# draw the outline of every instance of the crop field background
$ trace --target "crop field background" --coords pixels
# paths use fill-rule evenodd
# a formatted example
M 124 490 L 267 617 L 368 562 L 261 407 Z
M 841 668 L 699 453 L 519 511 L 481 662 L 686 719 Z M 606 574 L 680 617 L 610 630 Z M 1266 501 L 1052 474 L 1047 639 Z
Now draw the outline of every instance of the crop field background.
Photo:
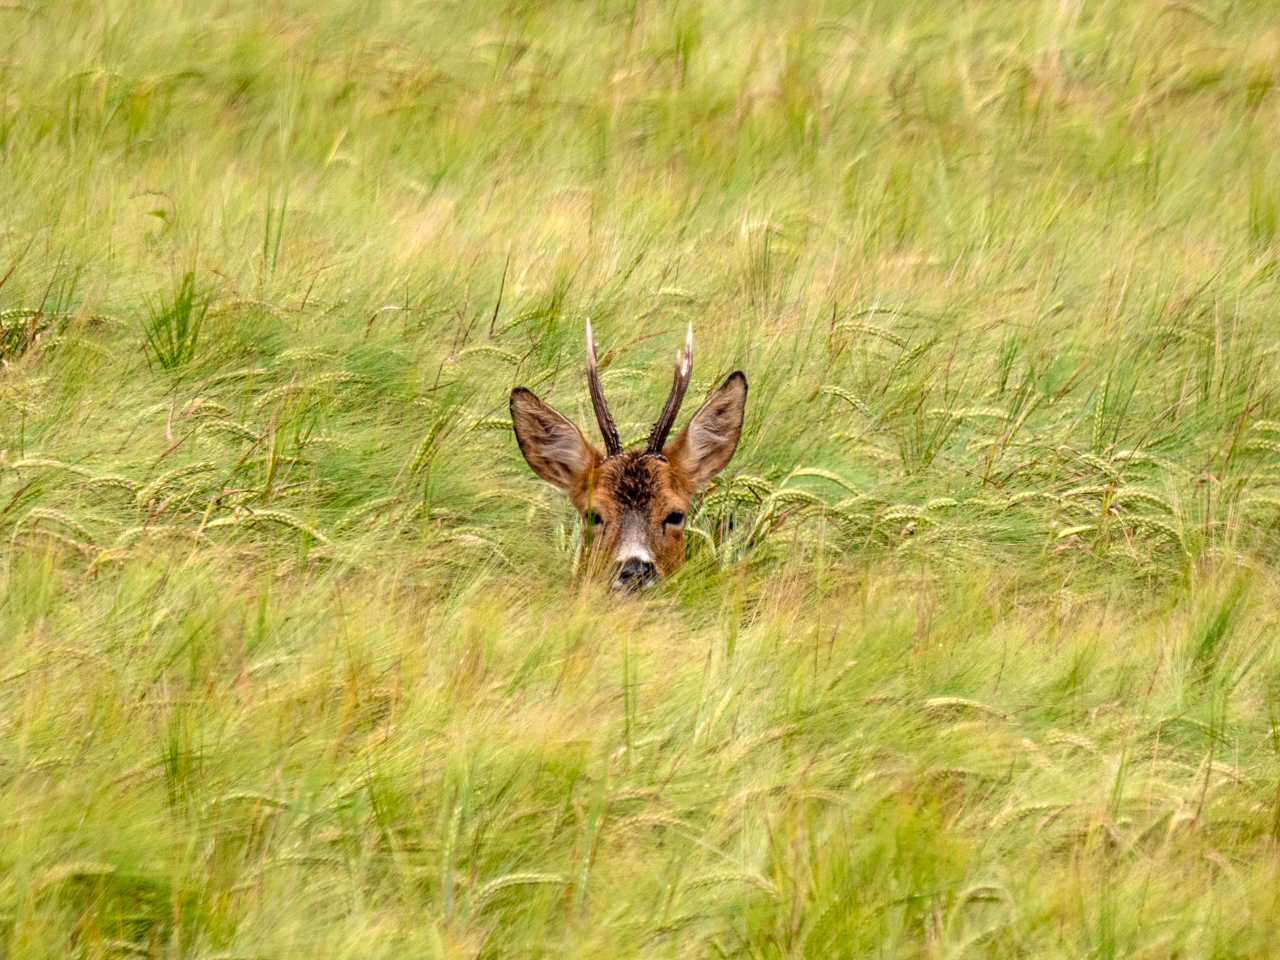
M 1063 957 L 1259 957 L 1280 954 L 1280 329 L 1280 7 L 1246 0 L 917 2 L 186 2 L 0 2 L 0 957 Z M 642 440 L 670 384 L 672 356 L 692 321 L 697 352 L 686 414 L 734 368 L 751 381 L 739 453 L 690 514 L 686 568 L 641 597 L 618 598 L 581 578 L 577 515 L 521 459 L 508 423 L 508 390 L 527 385 L 596 436 L 583 373 L 583 322 L 591 317 L 623 443 Z

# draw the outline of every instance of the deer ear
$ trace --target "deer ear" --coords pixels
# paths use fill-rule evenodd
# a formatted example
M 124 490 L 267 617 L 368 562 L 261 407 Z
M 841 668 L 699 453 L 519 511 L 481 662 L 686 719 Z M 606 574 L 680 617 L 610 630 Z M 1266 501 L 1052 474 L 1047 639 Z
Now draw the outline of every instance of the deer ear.
M 665 458 L 693 478 L 695 485 L 701 485 L 716 475 L 728 464 L 736 449 L 742 428 L 747 390 L 747 382 L 744 374 L 740 371 L 732 373 L 725 382 L 697 412 L 683 429 L 663 450 Z
M 513 390 L 510 396 L 510 408 L 514 431 L 521 451 L 532 470 L 543 480 L 570 494 L 580 489 L 599 455 L 587 442 L 575 425 L 528 390 L 521 387 Z

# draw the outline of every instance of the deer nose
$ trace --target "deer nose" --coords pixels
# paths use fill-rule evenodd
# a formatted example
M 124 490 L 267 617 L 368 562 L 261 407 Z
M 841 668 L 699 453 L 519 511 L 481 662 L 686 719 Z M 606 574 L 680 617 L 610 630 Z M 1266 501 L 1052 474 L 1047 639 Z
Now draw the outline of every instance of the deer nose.
M 621 564 L 611 585 L 613 590 L 631 590 L 654 583 L 658 579 L 655 565 L 651 562 L 632 557 L 628 559 Z

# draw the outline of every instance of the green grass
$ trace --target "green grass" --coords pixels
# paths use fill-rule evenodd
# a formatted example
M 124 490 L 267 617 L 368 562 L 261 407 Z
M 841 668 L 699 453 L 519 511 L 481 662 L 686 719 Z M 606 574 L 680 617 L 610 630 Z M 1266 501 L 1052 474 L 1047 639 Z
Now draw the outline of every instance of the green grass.
M 20 0 L 0 15 L 0 957 L 1234 957 L 1280 953 L 1280 580 L 1280 273 L 1280 31 L 1276 7 L 1259 2 L 597 3 L 60 3 Z M 690 518 L 688 566 L 642 599 L 618 600 L 573 574 L 581 537 L 572 509 L 524 466 L 506 418 L 508 389 L 521 383 L 588 425 L 581 331 L 589 314 L 623 443 L 643 439 L 669 385 L 671 357 L 692 320 L 696 360 L 689 407 L 737 367 L 752 385 L 737 457 Z

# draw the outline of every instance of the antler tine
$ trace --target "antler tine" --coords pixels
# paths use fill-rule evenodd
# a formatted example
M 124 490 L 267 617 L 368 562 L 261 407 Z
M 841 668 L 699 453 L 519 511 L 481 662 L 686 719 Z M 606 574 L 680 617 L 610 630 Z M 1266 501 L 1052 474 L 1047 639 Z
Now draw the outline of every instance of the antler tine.
M 616 426 L 605 401 L 600 381 L 595 347 L 590 319 L 586 319 L 586 371 L 589 390 L 595 414 L 605 445 L 607 458 L 621 455 L 622 449 Z
M 668 435 L 674 423 L 691 379 L 693 346 L 692 323 L 688 327 L 685 347 L 683 351 L 677 351 L 673 385 L 658 420 L 654 425 L 647 444 L 646 455 L 660 455 Z

